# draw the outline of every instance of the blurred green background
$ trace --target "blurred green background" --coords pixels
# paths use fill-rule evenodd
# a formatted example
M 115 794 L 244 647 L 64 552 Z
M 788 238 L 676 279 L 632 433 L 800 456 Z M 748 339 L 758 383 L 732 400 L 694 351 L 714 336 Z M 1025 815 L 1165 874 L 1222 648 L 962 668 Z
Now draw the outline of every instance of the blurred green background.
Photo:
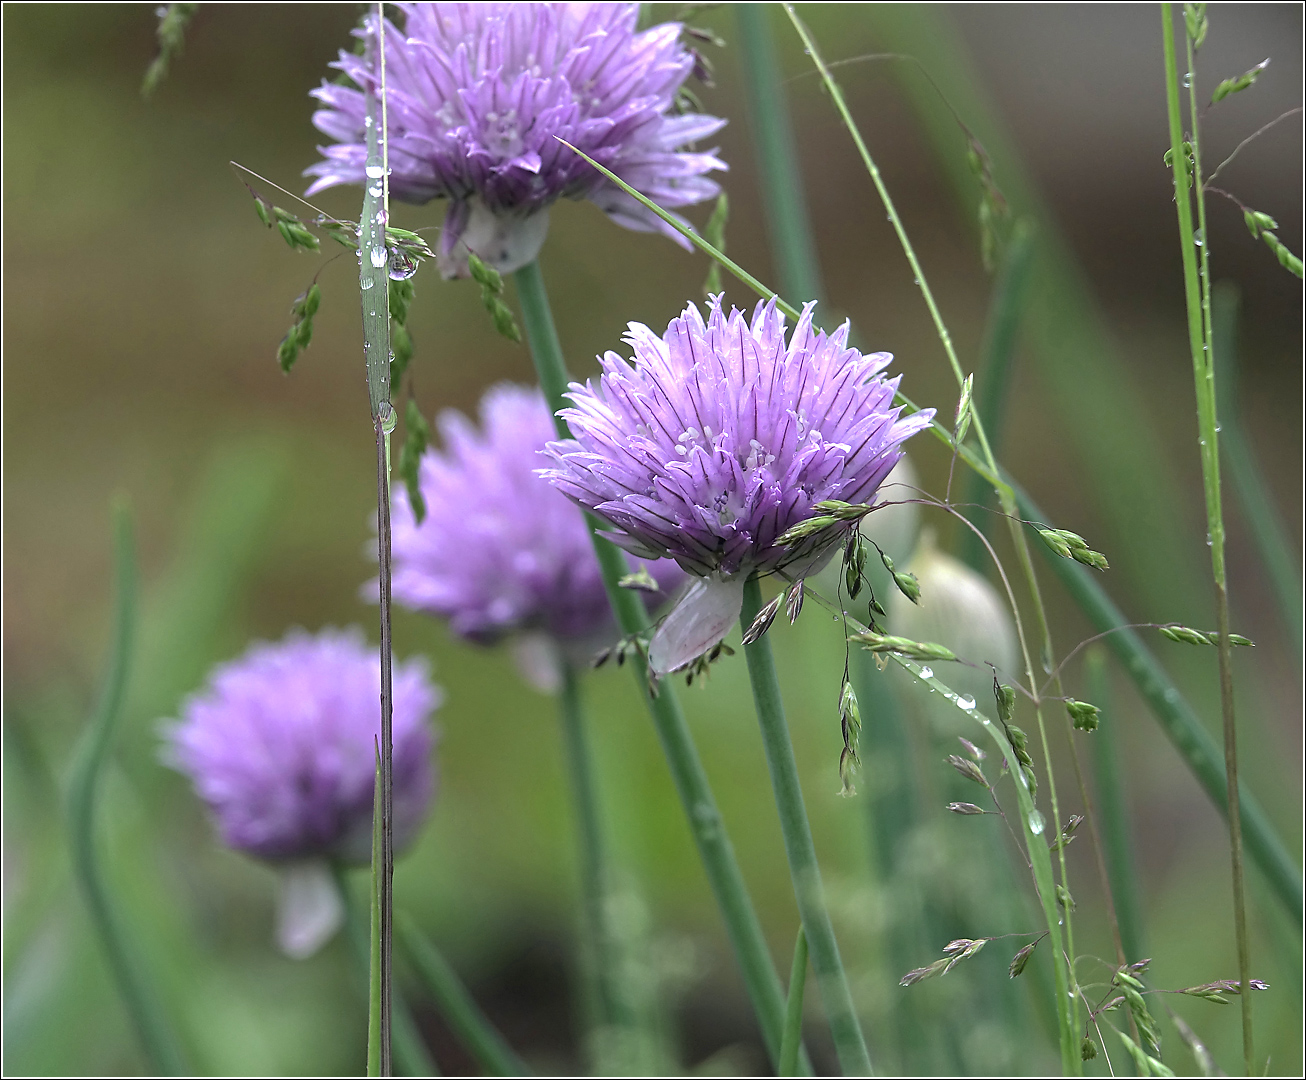
M 261 229 L 229 158 L 297 191 L 316 154 L 309 97 L 358 14 L 356 5 L 203 6 L 187 35 L 185 52 L 153 101 L 137 92 L 154 47 L 152 5 L 4 6 L 4 1066 L 11 1073 L 135 1073 L 145 1067 L 69 874 L 61 808 L 70 755 L 102 676 L 109 627 L 109 498 L 125 491 L 137 515 L 145 604 L 127 712 L 103 791 L 102 834 L 110 879 L 200 1072 L 325 1073 L 361 1071 L 366 1016 L 342 941 L 305 963 L 283 959 L 271 945 L 273 873 L 220 847 L 187 784 L 158 763 L 157 727 L 215 663 L 292 627 L 375 622 L 359 595 L 376 491 L 356 289 L 347 258 L 325 269 L 314 343 L 287 379 L 274 362 L 291 304 L 318 267 Z M 1132 619 L 1214 625 L 1174 216 L 1162 154 L 1168 145 L 1155 6 L 804 7 L 829 60 L 885 51 L 914 52 L 940 83 L 994 155 L 995 179 L 1021 208 L 1038 195 L 1078 264 L 1078 301 L 1047 297 L 1021 337 L 1000 457 L 1058 525 L 1082 532 L 1112 559 L 1104 585 Z M 574 847 L 553 702 L 522 684 L 506 652 L 472 649 L 428 620 L 400 615 L 396 652 L 430 654 L 447 699 L 439 713 L 442 790 L 431 822 L 397 871 L 398 900 L 445 950 L 507 1036 L 541 1072 L 576 1068 Z M 1034 979 L 1009 982 L 1000 946 L 942 978 L 902 991 L 894 935 L 907 885 L 876 874 L 866 796 L 837 798 L 839 628 L 812 607 L 799 625 L 773 631 L 794 739 L 837 925 L 876 1056 L 903 994 L 967 1072 L 1037 1072 L 1056 1063 Z M 769 1067 L 653 732 L 625 672 L 602 670 L 586 682 L 615 851 L 643 907 L 649 972 L 658 980 L 687 1068 L 748 1073 Z M 1108 718 L 1121 748 L 1154 985 L 1175 987 L 1236 976 L 1225 826 L 1123 679 L 1113 671 Z M 852 148 L 778 9 L 772 11 L 829 298 L 873 348 L 892 351 L 912 399 L 950 414 L 957 392 L 905 262 Z M 975 367 L 992 283 L 981 268 L 962 140 L 928 87 L 904 64 L 863 63 L 838 74 L 919 251 L 967 368 Z M 1296 552 L 1301 544 L 1301 291 L 1227 205 L 1212 199 L 1209 238 L 1217 275 L 1241 286 L 1239 410 Z M 573 373 L 586 375 L 632 319 L 660 328 L 702 289 L 706 263 L 655 237 L 622 231 L 587 203 L 556 206 L 542 261 Z M 1244 776 L 1295 852 L 1301 843 L 1301 667 L 1235 498 L 1226 498 L 1234 626 L 1259 644 L 1236 657 Z M 682 698 L 780 967 L 786 971 L 797 918 L 742 663 L 737 657 Z M 996 824 L 944 813 L 946 740 L 911 687 L 897 687 L 924 789 L 909 884 L 973 937 L 1036 927 L 1010 899 L 1019 864 L 995 859 Z M 411 318 L 416 393 L 425 413 L 470 408 L 494 380 L 533 381 L 528 353 L 494 334 L 473 286 L 420 274 Z M 1203 128 L 1208 163 L 1301 99 L 1301 7 L 1214 4 L 1200 71 L 1211 83 L 1273 57 L 1257 86 L 1214 109 Z M 704 108 L 724 117 L 731 257 L 773 281 L 729 4 L 699 18 L 726 38 Z M 1256 1000 L 1258 1050 L 1273 1074 L 1301 1072 L 1301 940 L 1252 872 L 1253 973 L 1273 986 Z M 1248 148 L 1222 179 L 1301 251 L 1301 127 L 1293 118 Z M 1219 732 L 1214 654 L 1154 644 L 1212 731 Z M 1085 840 L 1069 849 L 1081 951 L 1111 954 Z M 1181 998 L 1171 1003 L 1230 1070 L 1238 1059 L 1238 1009 Z M 418 1017 L 446 1072 L 472 1067 L 415 988 Z M 1089 632 L 1058 587 L 1045 587 L 1061 654 Z M 919 439 L 913 453 L 927 490 L 942 493 L 950 461 L 938 444 Z M 810 1002 L 808 1035 L 819 1065 L 832 1065 L 817 1007 Z M 356 192 L 328 191 L 318 202 L 342 218 L 356 215 Z M 439 225 L 443 209 L 397 207 L 403 227 Z M 1194 1065 L 1165 1018 L 1167 1060 L 1182 1074 Z M 1075 320 L 1081 303 L 1098 304 L 1091 335 Z M 925 942 L 912 967 L 934 960 L 947 938 Z M 1087 697 L 1078 661 L 1069 668 L 1070 692 Z M 751 306 L 753 297 L 727 282 L 728 299 Z M 861 747 L 874 788 L 876 745 Z

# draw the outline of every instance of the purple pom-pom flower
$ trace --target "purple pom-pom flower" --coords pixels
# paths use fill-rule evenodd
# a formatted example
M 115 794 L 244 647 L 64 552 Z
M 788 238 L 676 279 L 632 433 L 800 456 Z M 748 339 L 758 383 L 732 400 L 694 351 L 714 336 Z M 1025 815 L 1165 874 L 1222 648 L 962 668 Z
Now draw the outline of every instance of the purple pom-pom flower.
M 581 661 L 616 631 L 588 528 L 577 509 L 538 476 L 539 454 L 557 432 L 541 391 L 501 383 L 487 390 L 480 405 L 480 430 L 462 414 L 449 409 L 438 418 L 444 449 L 424 454 L 419 469 L 419 486 L 429 511 L 419 525 L 404 490 L 395 490 L 392 518 L 394 565 L 392 591 L 397 603 L 447 619 L 455 634 L 481 644 L 492 644 L 512 635 L 523 672 L 543 690 L 557 687 L 559 660 Z M 663 559 L 646 567 L 664 595 L 684 579 L 676 564 Z
M 809 303 L 786 342 L 784 315 L 773 301 L 758 304 L 750 322 L 738 309 L 724 314 L 719 296 L 711 300 L 707 321 L 692 303 L 661 337 L 635 322 L 623 339 L 635 352 L 631 362 L 610 351 L 602 359 L 600 386 L 571 384 L 572 407 L 561 411 L 575 439 L 549 443 L 553 466 L 540 471 L 565 495 L 618 527 L 611 539 L 641 557 L 669 556 L 699 579 L 659 627 L 650 646 L 650 664 L 656 675 L 676 670 L 722 639 L 738 617 L 746 578 L 782 570 L 795 579 L 819 569 L 844 538 L 841 529 L 828 529 L 795 546 L 781 547 L 775 542 L 788 529 L 810 516 L 813 504 L 828 499 L 867 503 L 901 456 L 900 444 L 930 423 L 933 409 L 902 417 L 892 402 L 899 380 L 882 376 L 892 357 L 885 353 L 863 354 L 847 345 L 848 324 L 829 335 L 814 329 Z
M 562 139 L 580 149 L 664 207 L 692 206 L 715 196 L 720 188 L 705 174 L 726 167 L 714 154 L 686 149 L 718 131 L 726 121 L 711 116 L 673 113 L 677 92 L 694 67 L 694 55 L 680 42 L 681 24 L 669 23 L 637 32 L 638 4 L 588 3 L 399 4 L 405 15 L 404 32 L 386 21 L 386 90 L 391 195 L 406 202 L 424 203 L 435 197 L 451 199 L 440 244 L 440 265 L 445 276 L 465 276 L 469 249 L 505 274 L 532 261 L 544 241 L 548 207 L 560 197 L 591 200 L 622 226 L 641 231 L 659 231 L 688 246 L 681 236 L 557 140 Z M 305 172 L 316 177 L 308 192 L 365 181 L 365 98 L 360 89 L 325 83 L 312 93 L 323 105 L 312 122 L 336 144 L 319 148 L 324 158 Z M 335 65 L 358 86 L 380 94 L 378 49 L 364 57 L 342 52 Z M 357 34 L 375 34 L 375 20 Z
M 360 630 L 325 630 L 315 635 L 293 630 L 279 643 L 256 642 L 242 657 L 216 667 L 204 689 L 183 703 L 180 721 L 165 728 L 165 760 L 190 778 L 228 846 L 276 864 L 283 872 L 278 938 L 285 951 L 299 957 L 313 952 L 337 927 L 342 913 L 328 863 L 362 864 L 370 859 L 376 742 L 380 732 L 380 662 L 376 650 L 368 647 Z M 427 720 L 442 699 L 421 660 L 398 663 L 393 668 L 393 760 L 395 847 L 403 848 L 415 837 L 434 796 L 433 734 Z

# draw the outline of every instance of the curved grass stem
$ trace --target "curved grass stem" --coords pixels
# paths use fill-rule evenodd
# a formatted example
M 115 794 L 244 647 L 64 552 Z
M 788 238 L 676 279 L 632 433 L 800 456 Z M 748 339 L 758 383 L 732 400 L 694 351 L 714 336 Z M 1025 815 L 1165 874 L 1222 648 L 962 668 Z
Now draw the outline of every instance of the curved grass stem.
M 871 1063 L 847 981 L 825 901 L 822 883 L 768 638 L 764 635 L 745 647 L 751 684 L 798 909 L 814 972 L 841 1067 L 847 1076 L 870 1075 Z M 754 574 L 745 584 L 740 626 L 746 633 L 762 607 L 759 580 Z
M 785 995 L 703 766 L 676 696 L 670 686 L 662 686 L 655 696 L 650 691 L 646 664 L 640 655 L 628 660 L 650 713 L 721 915 L 773 1065 L 778 1063 L 784 1021 Z M 543 392 L 554 413 L 568 404 L 564 397 L 569 380 L 538 261 L 534 261 L 514 273 L 527 339 Z M 629 570 L 623 552 L 604 539 L 593 516 L 587 514 L 605 588 L 622 634 L 632 635 L 648 629 L 648 616 L 637 594 L 616 584 Z M 570 436 L 564 421 L 554 417 L 561 438 Z M 801 1067 L 810 1074 L 810 1066 L 804 1050 Z
M 68 797 L 69 839 L 74 872 L 82 888 L 96 933 L 100 939 L 120 994 L 153 1069 L 160 1075 L 181 1076 L 190 1073 L 178 1038 L 149 977 L 120 920 L 102 872 L 95 843 L 96 801 L 100 775 L 120 717 L 130 664 L 136 617 L 136 567 L 130 515 L 125 503 L 117 500 L 113 507 L 115 602 L 111 656 L 102 695 L 79 745 L 72 769 Z

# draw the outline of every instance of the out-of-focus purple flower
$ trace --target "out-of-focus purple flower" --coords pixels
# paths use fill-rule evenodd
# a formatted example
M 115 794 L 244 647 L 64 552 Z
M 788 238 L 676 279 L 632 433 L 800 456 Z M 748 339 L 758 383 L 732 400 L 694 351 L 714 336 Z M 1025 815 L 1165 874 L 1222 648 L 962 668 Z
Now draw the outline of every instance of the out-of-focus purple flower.
M 486 392 L 480 407 L 481 431 L 459 412 L 448 410 L 438 419 L 445 449 L 424 454 L 418 476 L 428 512 L 419 526 L 403 489 L 395 491 L 392 518 L 394 563 L 393 596 L 399 604 L 447 618 L 455 634 L 486 645 L 511 634 L 541 632 L 558 645 L 586 650 L 601 635 L 614 632 L 609 606 L 587 526 L 575 507 L 537 476 L 541 450 L 556 433 L 544 396 L 537 390 L 501 383 Z M 665 593 L 684 577 L 675 564 L 664 560 L 647 567 Z
M 796 578 L 813 571 L 837 546 L 844 532 L 831 528 L 792 548 L 776 546 L 777 537 L 809 516 L 818 501 L 868 502 L 901 456 L 900 444 L 930 423 L 932 409 L 903 418 L 892 402 L 899 380 L 883 378 L 890 354 L 863 354 L 847 346 L 847 323 L 829 336 L 813 329 L 809 303 L 786 343 L 785 318 L 772 302 L 759 303 L 750 321 L 737 310 L 724 314 L 719 296 L 711 301 L 707 322 L 692 303 L 661 337 L 642 324 L 632 323 L 624 339 L 634 352 L 632 363 L 609 351 L 603 358 L 600 386 L 573 384 L 569 396 L 574 406 L 561 412 L 576 437 L 547 447 L 555 466 L 541 471 L 560 491 L 621 529 L 612 539 L 640 557 L 669 556 L 701 579 L 656 633 L 649 653 L 655 673 L 676 669 L 722 638 L 738 615 L 745 578 L 782 569 Z
M 440 244 L 441 267 L 446 276 L 465 275 L 468 248 L 505 273 L 533 260 L 547 232 L 547 208 L 560 197 L 591 200 L 620 224 L 639 231 L 659 231 L 688 246 L 682 237 L 557 140 L 570 142 L 664 207 L 686 207 L 716 196 L 720 187 L 705 174 L 726 167 L 714 154 L 685 148 L 716 133 L 726 121 L 700 114 L 673 114 L 677 92 L 694 67 L 694 57 L 680 41 L 681 24 L 667 23 L 637 33 L 638 4 L 592 3 L 404 3 L 405 30 L 386 22 L 386 90 L 391 194 L 417 204 L 440 196 L 451 200 Z M 337 143 L 319 149 L 325 158 L 306 171 L 316 178 L 308 193 L 343 183 L 360 184 L 365 180 L 365 102 L 362 90 L 325 83 L 312 93 L 325 107 L 314 114 L 314 125 Z M 335 65 L 358 86 L 380 94 L 379 61 L 343 52 Z M 375 20 L 358 35 L 375 34 Z
M 232 847 L 276 863 L 326 859 L 359 864 L 370 859 L 375 762 L 374 747 L 380 732 L 380 664 L 377 652 L 367 646 L 360 630 L 326 630 L 314 635 L 292 630 L 280 643 L 256 643 L 242 657 L 215 668 L 205 689 L 183 703 L 181 721 L 165 730 L 167 762 L 189 777 L 213 814 L 224 841 Z M 434 797 L 433 736 L 427 720 L 442 699 L 421 660 L 398 663 L 393 668 L 393 761 L 395 846 L 402 849 L 415 835 Z

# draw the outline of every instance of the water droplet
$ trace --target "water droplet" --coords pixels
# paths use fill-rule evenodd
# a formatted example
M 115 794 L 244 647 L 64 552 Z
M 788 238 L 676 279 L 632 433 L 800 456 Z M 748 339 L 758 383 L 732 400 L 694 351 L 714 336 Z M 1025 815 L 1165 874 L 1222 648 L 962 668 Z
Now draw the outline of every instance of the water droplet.
M 386 249 L 383 247 L 375 247 L 370 250 L 369 256 L 371 264 L 374 268 L 379 268 L 386 265 L 388 260 Z
M 360 282 L 360 288 L 364 290 L 372 288 L 374 284 L 372 278 L 368 277 L 362 279 Z
M 1045 820 L 1040 811 L 1034 809 L 1030 811 L 1027 819 L 1030 832 L 1037 836 L 1042 834 L 1045 829 Z
M 383 401 L 380 405 L 379 410 L 379 418 L 383 432 L 388 434 L 393 432 L 397 424 L 397 412 L 392 408 L 391 403 L 387 401 Z
M 417 268 L 417 262 L 402 251 L 397 249 L 391 252 L 388 271 L 390 278 L 398 281 L 407 280 L 415 275 Z
M 1183 77 L 1182 82 L 1183 87 L 1186 89 L 1191 87 L 1192 80 L 1192 76 L 1191 72 L 1186 72 Z
M 1203 230 L 1199 228 L 1194 232 L 1193 239 L 1195 246 L 1202 247 L 1204 243 L 1204 235 Z
M 382 194 L 382 186 L 379 184 L 375 184 L 368 188 L 368 194 L 373 198 L 380 198 Z
M 933 678 L 934 674 L 931 668 L 927 666 L 921 666 L 919 673 L 919 677 L 923 679 L 929 679 Z
M 379 165 L 368 165 L 365 170 L 368 178 L 373 179 L 379 179 L 383 177 L 384 173 L 383 167 Z
M 958 707 L 965 711 L 970 711 L 974 710 L 976 703 L 974 698 L 968 695 L 962 695 L 955 700 Z

